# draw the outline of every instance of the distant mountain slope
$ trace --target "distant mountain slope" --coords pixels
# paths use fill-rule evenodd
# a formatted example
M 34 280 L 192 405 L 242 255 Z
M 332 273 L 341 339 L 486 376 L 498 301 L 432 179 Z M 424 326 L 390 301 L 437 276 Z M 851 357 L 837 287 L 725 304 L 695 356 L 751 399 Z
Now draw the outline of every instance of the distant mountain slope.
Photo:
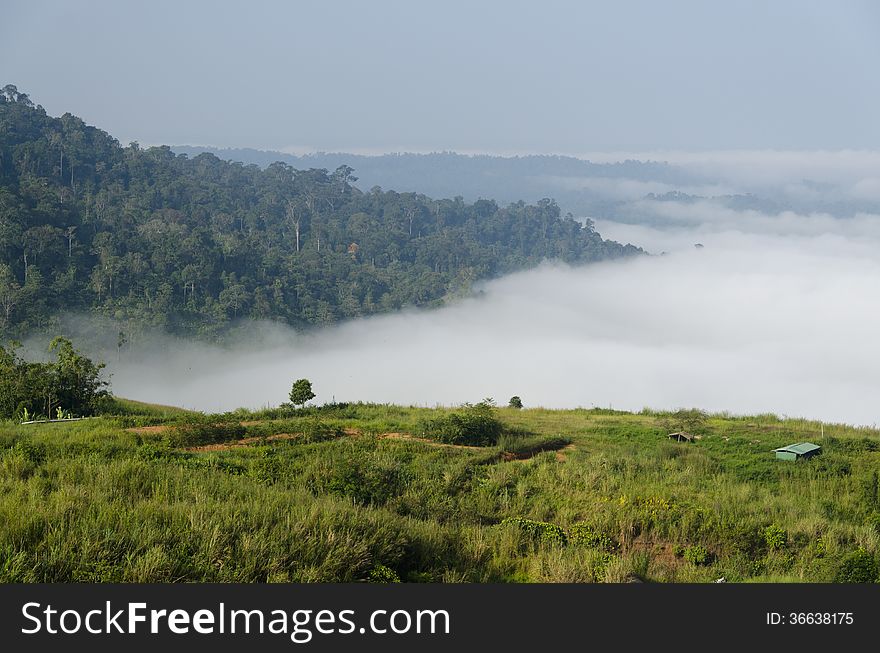
M 226 160 L 265 167 L 278 160 L 298 168 L 326 168 L 331 170 L 341 165 L 353 166 L 359 178 L 356 186 L 365 192 L 375 186 L 400 192 L 418 192 L 437 197 L 461 197 L 467 202 L 489 197 L 503 204 L 519 201 L 535 203 L 546 197 L 553 198 L 564 213 L 630 223 L 655 223 L 649 204 L 659 201 L 690 202 L 707 200 L 735 211 L 753 210 L 771 214 L 788 211 L 806 214 L 820 212 L 847 219 L 861 213 L 880 213 L 880 202 L 871 190 L 874 181 L 867 179 L 863 190 L 850 188 L 847 184 L 858 180 L 837 179 L 834 183 L 806 178 L 790 183 L 766 184 L 749 181 L 742 175 L 727 176 L 718 167 L 655 161 L 628 160 L 611 163 L 597 163 L 568 156 L 535 155 L 508 157 L 484 155 L 473 156 L 455 153 L 362 155 L 341 153 L 317 153 L 298 156 L 284 153 L 251 149 L 226 149 L 206 147 L 172 146 L 172 151 L 193 156 L 208 152 Z
M 535 202 L 545 197 L 553 197 L 564 210 L 588 214 L 609 205 L 607 196 L 584 185 L 584 180 L 635 180 L 673 186 L 695 184 L 695 176 L 681 168 L 663 162 L 627 161 L 612 163 L 594 163 L 569 156 L 537 155 L 510 157 L 483 155 L 466 155 L 449 152 L 426 154 L 387 154 L 374 156 L 340 153 L 317 153 L 298 156 L 284 153 L 251 149 L 228 149 L 186 146 L 171 146 L 174 152 L 194 156 L 209 152 L 223 159 L 265 167 L 278 160 L 298 168 L 321 168 L 334 169 L 342 164 L 354 167 L 359 178 L 358 187 L 364 190 L 377 186 L 402 192 L 420 192 L 432 196 L 449 197 L 462 196 L 467 202 L 487 197 L 502 203 L 521 201 Z
M 642 250 L 601 239 L 591 226 L 563 216 L 553 200 L 499 207 L 494 201 L 433 200 L 423 194 L 358 190 L 352 168 L 297 170 L 282 162 L 262 168 L 223 161 L 213 155 L 177 156 L 167 147 L 122 147 L 113 137 L 69 114 L 54 119 L 10 85 L 0 92 L 0 336 L 19 335 L 33 329 L 49 329 L 62 311 L 89 311 L 113 318 L 126 333 L 142 325 L 161 326 L 173 332 L 210 337 L 224 331 L 231 322 L 244 318 L 281 320 L 294 325 L 318 325 L 408 306 L 429 306 L 468 289 L 474 281 L 533 266 L 546 258 L 580 263 L 636 254 Z

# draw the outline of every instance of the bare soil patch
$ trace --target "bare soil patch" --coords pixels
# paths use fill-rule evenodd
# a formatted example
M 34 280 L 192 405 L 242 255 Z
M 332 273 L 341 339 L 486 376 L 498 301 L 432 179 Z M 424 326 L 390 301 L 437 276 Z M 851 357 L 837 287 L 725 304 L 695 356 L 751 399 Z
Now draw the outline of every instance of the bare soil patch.
M 156 434 L 164 432 L 171 427 L 167 425 L 157 425 L 153 426 L 136 427 L 125 429 L 128 432 L 134 433 L 139 435 Z
M 194 453 L 214 451 L 221 451 L 246 447 L 252 444 L 264 441 L 291 440 L 301 436 L 300 434 L 282 433 L 264 437 L 250 437 L 231 442 L 223 443 L 218 443 L 193 447 L 184 448 L 183 451 Z
M 391 432 L 382 434 L 379 437 L 387 439 L 418 442 L 436 447 L 479 451 L 483 451 L 487 448 L 477 446 L 449 444 L 440 442 L 426 438 L 417 437 L 406 433 Z

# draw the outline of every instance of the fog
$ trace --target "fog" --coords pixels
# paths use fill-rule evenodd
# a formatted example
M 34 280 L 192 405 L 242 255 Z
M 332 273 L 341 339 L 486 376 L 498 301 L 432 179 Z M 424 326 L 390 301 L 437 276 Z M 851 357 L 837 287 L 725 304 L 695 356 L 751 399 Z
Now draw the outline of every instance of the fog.
M 642 209 L 651 225 L 597 221 L 603 236 L 638 243 L 658 255 L 578 267 L 550 263 L 480 285 L 474 296 L 437 310 L 415 311 L 355 321 L 305 335 L 279 325 L 259 324 L 242 331 L 234 346 L 195 345 L 168 338 L 142 339 L 118 361 L 110 357 L 113 387 L 117 395 L 207 410 L 276 405 L 284 400 L 294 378 L 311 378 L 320 402 L 357 400 L 425 405 L 449 405 L 493 396 L 500 404 L 516 393 L 528 407 L 612 407 L 622 409 L 695 407 L 738 413 L 766 412 L 870 425 L 880 418 L 880 339 L 876 336 L 880 315 L 880 216 L 866 213 L 845 220 L 821 213 L 734 211 L 712 200 L 690 203 L 643 201 Z

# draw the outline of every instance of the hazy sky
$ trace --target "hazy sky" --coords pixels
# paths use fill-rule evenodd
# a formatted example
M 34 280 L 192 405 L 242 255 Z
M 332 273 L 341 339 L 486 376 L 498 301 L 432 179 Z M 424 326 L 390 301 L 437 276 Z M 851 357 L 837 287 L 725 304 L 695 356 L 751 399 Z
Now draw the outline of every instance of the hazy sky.
M 411 151 L 454 149 L 460 151 L 584 153 L 605 150 L 792 148 L 797 149 L 880 148 L 880 75 L 880 4 L 854 1 L 622 2 L 415 2 L 411 1 L 331 2 L 145 2 L 4 0 L 0 25 L 0 83 L 14 83 L 54 115 L 70 111 L 110 131 L 122 141 L 316 150 Z

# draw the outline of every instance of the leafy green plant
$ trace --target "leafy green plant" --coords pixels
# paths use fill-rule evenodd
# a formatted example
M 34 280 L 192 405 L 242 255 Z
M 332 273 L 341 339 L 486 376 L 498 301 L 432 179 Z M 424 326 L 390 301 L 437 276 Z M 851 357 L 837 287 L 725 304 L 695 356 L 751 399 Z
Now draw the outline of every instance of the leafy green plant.
M 496 418 L 494 407 L 485 400 L 475 405 L 465 404 L 461 410 L 434 418 L 421 421 L 417 430 L 419 435 L 448 444 L 479 446 L 491 446 L 497 442 L 503 431 L 503 424 Z
M 282 477 L 283 468 L 280 460 L 275 451 L 270 448 L 264 448 L 261 452 L 260 457 L 255 460 L 250 469 L 250 476 L 256 479 L 263 483 L 270 484 L 277 482 Z
M 828 550 L 827 542 L 824 537 L 820 536 L 810 543 L 810 551 L 812 555 L 818 558 L 822 558 L 827 554 Z
M 309 419 L 301 425 L 302 433 L 301 441 L 305 443 L 316 443 L 331 440 L 343 436 L 345 432 L 337 426 L 330 425 L 316 418 L 314 419 Z
M 572 544 L 600 550 L 608 552 L 612 552 L 618 549 L 618 543 L 611 537 L 606 534 L 596 530 L 591 525 L 584 523 L 577 523 L 568 529 L 568 541 Z
M 523 532 L 535 540 L 545 543 L 560 545 L 565 545 L 568 541 L 568 537 L 564 529 L 555 524 L 517 517 L 509 517 L 502 520 L 501 525 L 517 527 Z
M 860 549 L 845 557 L 841 563 L 835 578 L 836 582 L 845 583 L 872 583 L 878 581 L 878 566 L 875 557 L 864 549 Z
M 710 555 L 707 549 L 702 545 L 690 545 L 692 546 L 684 547 L 683 556 L 685 560 L 695 565 L 704 565 L 708 563 L 710 559 Z
M 378 457 L 360 458 L 350 456 L 335 462 L 326 483 L 327 490 L 335 495 L 346 496 L 363 505 L 382 505 L 403 491 L 407 478 L 405 470 L 399 462 Z
M 378 564 L 371 569 L 367 579 L 371 583 L 381 583 L 385 584 L 392 583 L 400 583 L 401 581 L 400 577 L 396 571 L 382 564 Z
M 769 550 L 774 551 L 783 549 L 786 546 L 788 537 L 786 530 L 777 524 L 771 524 L 765 528 L 763 532 L 765 542 Z
M 192 415 L 183 417 L 180 421 L 169 429 L 166 437 L 172 445 L 186 447 L 226 442 L 242 438 L 245 434 L 245 428 L 238 421 L 217 421 L 209 416 Z

